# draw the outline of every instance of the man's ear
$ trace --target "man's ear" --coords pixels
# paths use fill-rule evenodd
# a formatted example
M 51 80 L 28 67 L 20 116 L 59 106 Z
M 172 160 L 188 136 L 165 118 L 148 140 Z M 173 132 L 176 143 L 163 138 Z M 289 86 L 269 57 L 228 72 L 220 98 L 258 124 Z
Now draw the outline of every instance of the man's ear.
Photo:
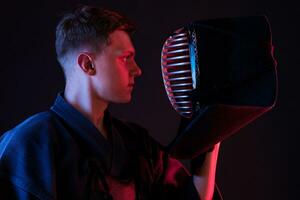
M 77 60 L 78 64 L 82 71 L 89 75 L 95 75 L 96 71 L 93 61 L 92 56 L 87 53 L 80 53 Z

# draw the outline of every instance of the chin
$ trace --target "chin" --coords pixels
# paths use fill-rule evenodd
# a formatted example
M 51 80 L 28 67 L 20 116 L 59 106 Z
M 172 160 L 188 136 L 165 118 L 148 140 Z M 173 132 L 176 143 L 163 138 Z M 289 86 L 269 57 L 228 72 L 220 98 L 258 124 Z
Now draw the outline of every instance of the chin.
M 131 102 L 131 98 L 125 100 L 121 103 L 130 103 Z
M 130 97 L 122 98 L 115 100 L 114 103 L 130 103 L 131 101 L 131 95 Z

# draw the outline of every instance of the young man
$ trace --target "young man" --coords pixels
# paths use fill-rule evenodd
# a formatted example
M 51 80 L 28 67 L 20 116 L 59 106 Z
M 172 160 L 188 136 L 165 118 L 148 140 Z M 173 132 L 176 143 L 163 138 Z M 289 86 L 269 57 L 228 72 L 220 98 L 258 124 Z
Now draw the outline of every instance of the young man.
M 141 70 L 134 60 L 135 50 L 130 38 L 133 26 L 126 18 L 115 12 L 94 7 L 82 6 L 65 15 L 58 24 L 56 32 L 56 48 L 58 60 L 62 67 L 66 78 L 66 84 L 64 92 L 59 94 L 54 104 L 49 111 L 34 115 L 3 135 L 0 140 L 0 199 L 115 199 L 119 200 L 148 199 L 213 199 L 215 173 L 219 144 L 215 145 L 214 149 L 206 155 L 203 165 L 195 170 L 195 174 L 191 176 L 179 161 L 171 158 L 161 150 L 160 146 L 148 135 L 146 130 L 135 124 L 121 121 L 110 116 L 106 108 L 110 102 L 119 103 L 126 103 L 130 101 L 135 78 L 141 75 Z

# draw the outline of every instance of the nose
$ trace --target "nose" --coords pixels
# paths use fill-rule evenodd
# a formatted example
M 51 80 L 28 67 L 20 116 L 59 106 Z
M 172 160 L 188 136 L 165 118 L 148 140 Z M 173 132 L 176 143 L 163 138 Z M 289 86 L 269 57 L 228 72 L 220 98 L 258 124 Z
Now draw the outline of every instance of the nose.
M 132 67 L 131 74 L 135 77 L 141 76 L 142 72 L 140 68 L 135 61 L 135 59 L 132 65 Z

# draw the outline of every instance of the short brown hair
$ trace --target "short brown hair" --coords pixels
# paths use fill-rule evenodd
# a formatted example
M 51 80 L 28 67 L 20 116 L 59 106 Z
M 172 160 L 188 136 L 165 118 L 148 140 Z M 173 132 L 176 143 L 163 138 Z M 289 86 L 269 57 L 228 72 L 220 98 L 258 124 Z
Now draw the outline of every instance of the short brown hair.
M 108 41 L 109 34 L 118 29 L 122 30 L 126 32 L 131 35 L 134 31 L 135 27 L 129 19 L 122 15 L 114 11 L 98 7 L 88 6 L 84 5 L 80 5 L 74 10 L 63 15 L 56 28 L 56 39 L 55 43 L 57 58 L 59 62 L 62 66 L 64 68 L 63 64 L 65 59 L 69 52 L 73 51 L 85 45 L 86 45 L 96 51 L 101 50 L 105 43 L 106 45 Z

